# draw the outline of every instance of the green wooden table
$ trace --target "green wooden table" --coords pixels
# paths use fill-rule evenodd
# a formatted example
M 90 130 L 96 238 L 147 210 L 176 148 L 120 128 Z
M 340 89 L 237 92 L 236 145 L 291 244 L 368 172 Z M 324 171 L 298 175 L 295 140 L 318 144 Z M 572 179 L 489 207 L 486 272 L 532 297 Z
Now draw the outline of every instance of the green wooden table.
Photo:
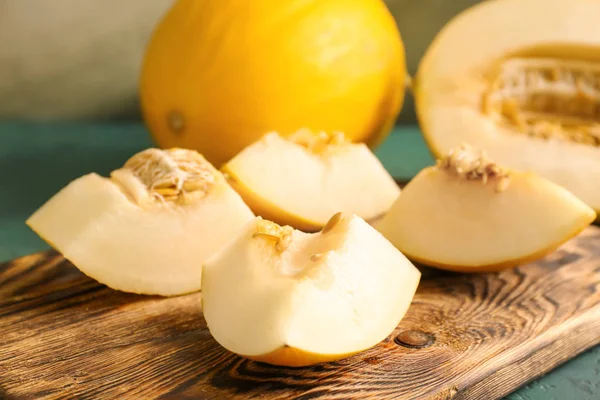
M 47 245 L 24 225 L 24 220 L 48 198 L 74 178 L 93 171 L 104 174 L 122 165 L 127 158 L 136 152 L 153 145 L 144 127 L 139 124 L 40 124 L 0 123 L 0 262 L 31 253 L 49 249 Z M 507 398 L 513 400 L 600 400 L 600 345 L 583 354 L 543 377 L 518 390 Z M 398 128 L 376 152 L 384 164 L 395 177 L 407 180 L 422 168 L 434 162 L 426 148 L 418 129 L 413 126 Z

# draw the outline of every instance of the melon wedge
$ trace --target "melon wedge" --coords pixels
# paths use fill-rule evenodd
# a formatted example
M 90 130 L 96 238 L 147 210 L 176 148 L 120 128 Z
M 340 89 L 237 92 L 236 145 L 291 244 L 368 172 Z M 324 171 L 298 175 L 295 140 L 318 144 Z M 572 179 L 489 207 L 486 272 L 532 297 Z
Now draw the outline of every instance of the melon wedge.
M 475 5 L 455 17 L 440 31 L 427 50 L 419 66 L 414 83 L 417 113 L 427 143 L 436 157 L 442 157 L 452 148 L 464 142 L 486 150 L 491 158 L 508 168 L 534 172 L 566 188 L 596 210 L 600 209 L 600 138 L 600 2 L 595 0 L 490 0 Z
M 247 225 L 235 239 L 208 260 L 203 267 L 202 299 L 204 316 L 211 334 L 227 350 L 249 359 L 276 365 L 296 367 L 337 360 L 365 350 L 379 343 L 392 333 L 409 308 L 421 276 L 419 270 L 376 230 L 356 215 L 339 213 L 333 216 L 320 233 L 306 233 L 257 217 Z
M 201 265 L 209 256 L 232 238 L 254 215 L 240 197 L 227 183 L 223 176 L 197 152 L 183 149 L 148 149 L 131 157 L 123 167 L 112 172 L 110 179 L 91 173 L 74 180 L 56 194 L 27 219 L 26 224 L 88 276 L 114 289 L 133 293 L 169 296 L 198 291 L 201 287 Z
M 425 168 L 407 185 L 386 216 L 376 223 L 375 227 L 410 259 L 427 265 L 455 271 L 468 272 L 494 271 L 512 267 L 543 256 L 580 232 L 594 221 L 597 213 L 566 189 L 534 173 L 507 170 L 492 162 L 485 154 L 467 145 L 461 145 L 453 150 L 435 166 Z
M 282 225 L 288 225 L 304 231 L 316 231 L 322 228 L 331 216 L 338 212 L 354 213 L 366 220 L 373 220 L 383 215 L 400 193 L 399 187 L 381 163 L 365 144 L 348 142 L 341 133 L 314 133 L 308 130 L 301 130 L 285 139 L 276 132 L 268 133 L 256 142 L 247 147 L 222 167 L 229 181 L 256 214 Z

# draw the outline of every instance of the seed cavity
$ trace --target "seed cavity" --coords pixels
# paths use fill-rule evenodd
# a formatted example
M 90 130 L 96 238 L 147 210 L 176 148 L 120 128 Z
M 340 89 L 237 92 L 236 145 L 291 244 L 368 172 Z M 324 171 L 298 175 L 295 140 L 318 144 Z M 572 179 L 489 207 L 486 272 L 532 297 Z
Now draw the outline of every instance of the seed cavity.
M 446 157 L 437 161 L 437 167 L 461 179 L 472 181 L 479 181 L 485 184 L 492 181 L 496 185 L 495 190 L 500 193 L 508 188 L 510 181 L 510 173 L 491 161 L 484 150 L 477 150 L 467 143 L 461 145 L 451 149 Z
M 322 229 L 320 233 L 325 234 L 331 230 L 339 223 L 343 220 L 344 217 L 342 212 L 338 212 L 330 218 L 324 227 Z
M 256 238 L 273 242 L 276 250 L 281 253 L 288 249 L 292 242 L 293 228 L 287 225 L 281 226 L 269 220 L 259 219 L 257 224 L 256 231 L 252 234 L 252 238 Z
M 140 152 L 131 157 L 124 165 L 121 171 L 127 171 L 143 185 L 152 199 L 157 202 L 165 203 L 189 204 L 205 197 L 217 181 L 218 171 L 198 152 L 191 150 L 176 148 L 165 150 L 151 148 Z M 132 189 L 131 185 L 125 184 L 126 188 Z
M 545 140 L 556 139 L 574 142 L 599 147 L 600 143 L 600 64 L 582 60 L 561 60 L 549 58 L 513 58 L 505 61 L 500 65 L 489 89 L 484 95 L 482 101 L 483 112 L 493 118 L 498 124 L 509 127 L 528 136 Z
M 349 142 L 343 132 L 327 132 L 321 131 L 315 132 L 308 129 L 301 129 L 289 136 L 288 140 L 304 147 L 313 154 L 326 154 Z

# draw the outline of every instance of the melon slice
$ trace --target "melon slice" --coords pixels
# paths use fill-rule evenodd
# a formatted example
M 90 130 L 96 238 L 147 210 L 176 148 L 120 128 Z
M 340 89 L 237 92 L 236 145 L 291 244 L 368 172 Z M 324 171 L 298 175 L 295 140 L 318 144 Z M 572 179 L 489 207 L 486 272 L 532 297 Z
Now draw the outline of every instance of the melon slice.
M 148 149 L 131 157 L 123 167 L 112 172 L 110 178 L 91 173 L 72 181 L 36 211 L 25 223 L 85 274 L 114 289 L 128 292 L 168 296 L 198 291 L 201 287 L 201 266 L 205 259 L 232 238 L 254 215 L 220 173 L 197 152 L 183 149 Z
M 257 217 L 247 225 L 235 239 L 208 260 L 203 267 L 202 299 L 204 316 L 211 334 L 226 349 L 241 356 L 254 360 L 276 365 L 296 367 L 341 359 L 374 346 L 393 332 L 409 308 L 421 276 L 417 268 L 376 230 L 357 215 L 337 213 L 333 216 L 320 233 L 306 233 Z
M 597 213 L 566 189 L 531 172 L 512 171 L 502 168 L 493 162 L 483 153 L 466 144 L 454 149 L 435 166 L 425 168 L 407 185 L 387 215 L 374 226 L 408 257 L 423 264 L 450 270 L 467 272 L 484 271 L 493 271 L 512 267 L 543 256 L 580 232 L 594 221 Z
M 274 132 L 266 134 L 258 141 L 247 147 L 221 168 L 231 184 L 255 213 L 271 221 L 306 231 L 316 231 L 322 228 L 331 216 L 338 212 L 354 213 L 366 220 L 376 219 L 385 213 L 400 193 L 399 187 L 381 163 L 364 143 L 349 143 L 341 133 L 315 133 L 303 129 L 285 138 Z
M 566 188 L 596 210 L 600 209 L 600 138 L 600 2 L 595 0 L 489 0 L 474 6 L 455 17 L 441 30 L 427 50 L 419 66 L 414 83 L 417 113 L 427 143 L 436 157 L 442 157 L 452 148 L 464 142 L 486 150 L 491 158 L 508 168 L 534 172 Z

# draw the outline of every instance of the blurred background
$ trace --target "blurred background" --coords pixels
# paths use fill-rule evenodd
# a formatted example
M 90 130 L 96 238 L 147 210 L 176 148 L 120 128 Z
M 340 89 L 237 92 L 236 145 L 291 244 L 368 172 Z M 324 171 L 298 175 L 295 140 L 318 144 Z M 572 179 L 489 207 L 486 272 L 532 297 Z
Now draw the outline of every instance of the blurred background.
M 54 0 L 50 1 L 30 0 L 0 0 L 0 106 L 0 120 L 52 121 L 123 120 L 140 120 L 138 96 L 138 74 L 145 46 L 154 26 L 170 6 L 174 0 Z M 385 0 L 396 20 L 404 42 L 409 73 L 414 74 L 421 56 L 435 35 L 452 16 L 479 1 L 475 0 Z M 406 103 L 397 121 L 403 123 L 415 123 L 415 117 L 412 97 L 407 93 Z

